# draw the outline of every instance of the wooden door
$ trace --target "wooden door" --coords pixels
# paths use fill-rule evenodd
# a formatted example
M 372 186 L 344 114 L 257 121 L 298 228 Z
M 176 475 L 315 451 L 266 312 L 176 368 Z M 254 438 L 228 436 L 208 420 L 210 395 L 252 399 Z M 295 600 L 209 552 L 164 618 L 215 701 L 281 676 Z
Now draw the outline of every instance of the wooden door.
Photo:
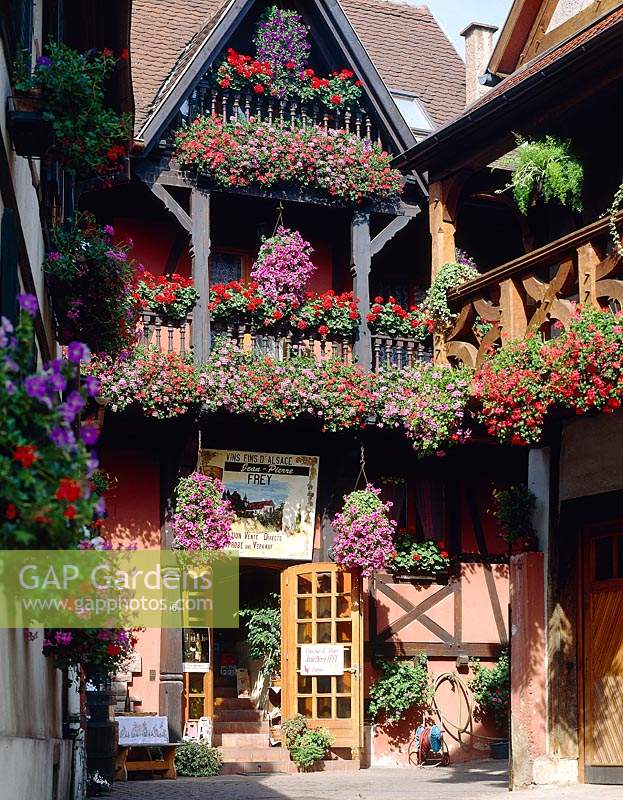
M 623 784 L 623 522 L 588 530 L 584 546 L 584 757 L 586 782 Z
M 363 635 L 361 593 L 361 579 L 331 563 L 301 565 L 289 568 L 282 573 L 282 713 L 284 721 L 300 713 L 307 717 L 309 727 L 322 727 L 328 730 L 335 740 L 334 748 L 351 748 L 353 760 L 360 760 L 363 737 Z M 331 644 L 344 647 L 344 674 L 313 676 L 301 675 L 301 653 L 304 645 Z

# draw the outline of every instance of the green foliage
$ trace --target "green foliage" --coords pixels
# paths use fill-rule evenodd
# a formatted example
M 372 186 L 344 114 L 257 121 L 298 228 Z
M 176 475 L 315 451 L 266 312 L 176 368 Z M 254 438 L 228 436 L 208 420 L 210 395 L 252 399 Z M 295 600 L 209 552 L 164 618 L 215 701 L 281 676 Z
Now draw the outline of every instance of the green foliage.
M 278 593 L 271 593 L 265 603 L 241 609 L 240 616 L 245 622 L 250 655 L 254 659 L 263 659 L 261 670 L 262 675 L 269 676 L 280 672 L 281 646 L 281 620 L 280 597 Z
M 512 176 L 510 187 L 521 213 L 526 214 L 537 193 L 548 203 L 555 200 L 561 205 L 577 212 L 582 210 L 581 196 L 583 181 L 583 165 L 573 156 L 570 140 L 563 140 L 549 135 L 543 140 L 527 141 L 518 136 L 517 167 Z
M 178 774 L 182 776 L 197 777 L 207 777 L 216 775 L 220 771 L 222 764 L 222 758 L 218 750 L 202 742 L 194 741 L 188 741 L 177 747 L 175 757 L 175 764 Z
M 623 256 L 623 246 L 617 223 L 617 216 L 623 203 L 623 181 L 614 196 L 609 211 L 610 218 L 609 225 L 612 239 L 616 249 L 621 256 Z
M 461 261 L 449 262 L 440 267 L 426 295 L 421 308 L 434 320 L 436 330 L 442 331 L 450 327 L 455 317 L 449 307 L 447 299 L 448 292 L 460 285 L 479 276 L 479 273 L 471 259 Z
M 16 89 L 23 91 L 40 90 L 44 118 L 50 122 L 53 130 L 53 155 L 61 161 L 66 169 L 83 178 L 119 168 L 121 160 L 127 155 L 127 144 L 131 129 L 129 116 L 118 114 L 105 103 L 106 82 L 117 62 L 110 50 L 92 54 L 81 54 L 64 44 L 51 41 L 46 48 L 46 55 L 39 58 L 33 76 L 24 75 L 23 67 L 16 68 Z
M 494 506 L 492 510 L 503 531 L 503 538 L 507 541 L 511 542 L 521 537 L 533 535 L 534 531 L 532 523 L 532 516 L 536 503 L 536 496 L 523 484 L 517 484 L 506 489 L 493 491 Z
M 426 706 L 431 702 L 433 693 L 431 681 L 428 671 L 428 662 L 425 654 L 420 654 L 411 661 L 396 660 L 391 662 L 380 661 L 381 676 L 372 686 L 370 690 L 370 702 L 369 711 L 372 719 L 377 720 L 383 715 L 387 723 L 397 723 L 406 711 L 415 706 Z
M 428 540 L 418 541 L 412 532 L 406 532 L 396 537 L 394 553 L 392 559 L 392 567 L 397 571 L 414 572 L 435 577 L 447 571 L 450 565 L 449 555 L 445 548 L 445 543 Z
M 503 650 L 495 666 L 489 668 L 483 667 L 478 659 L 470 659 L 470 665 L 473 676 L 469 683 L 469 687 L 473 694 L 481 714 L 492 713 L 501 732 L 505 732 L 508 725 L 510 700 L 510 666 L 508 652 Z
M 311 768 L 319 761 L 327 756 L 334 741 L 327 730 L 320 728 L 308 730 L 306 718 L 299 713 L 297 716 L 284 722 L 282 726 L 286 746 L 290 752 L 293 761 L 303 770 L 307 770 Z

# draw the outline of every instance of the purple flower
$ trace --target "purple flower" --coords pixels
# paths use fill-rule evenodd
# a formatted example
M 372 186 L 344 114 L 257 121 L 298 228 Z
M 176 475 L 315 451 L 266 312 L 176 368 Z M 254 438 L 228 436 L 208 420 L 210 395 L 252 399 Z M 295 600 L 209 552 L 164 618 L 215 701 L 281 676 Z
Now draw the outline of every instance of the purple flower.
M 48 379 L 51 390 L 56 392 L 60 392 L 64 391 L 67 385 L 67 381 L 63 374 L 57 372 L 53 372 Z
M 39 375 L 33 375 L 26 378 L 24 382 L 24 386 L 27 394 L 31 397 L 37 399 L 51 407 L 51 402 L 48 393 L 48 387 L 47 380 L 43 377 Z
M 61 415 L 68 424 L 72 423 L 76 415 L 81 411 L 85 404 L 85 400 L 79 392 L 73 391 L 68 396 L 64 403 L 59 406 L 58 410 Z
M 61 259 L 61 253 L 57 251 L 53 251 L 48 254 L 48 260 L 51 261 L 57 261 Z
M 16 385 L 12 382 L 6 379 L 5 384 L 5 391 L 6 391 L 8 395 L 14 395 L 17 389 Z
M 88 361 L 90 354 L 90 350 L 84 343 L 78 342 L 72 342 L 68 345 L 67 352 L 67 357 L 71 363 L 78 364 L 82 361 Z
M 106 253 L 107 257 L 119 262 L 127 260 L 127 256 L 126 252 L 109 249 Z
M 80 432 L 80 436 L 83 442 L 87 445 L 91 446 L 95 444 L 99 436 L 99 428 L 95 424 L 91 423 L 85 423 L 81 428 Z
M 115 232 L 114 229 L 111 225 L 108 224 L 103 227 L 103 233 L 109 237 L 113 237 Z
M 58 630 L 55 634 L 55 639 L 56 643 L 60 645 L 65 646 L 70 644 L 73 638 L 72 632 L 67 631 L 63 632 Z
M 75 445 L 75 438 L 73 433 L 70 429 L 57 426 L 52 429 L 49 435 L 49 437 L 54 444 L 58 447 L 69 447 Z
M 105 516 L 106 512 L 106 505 L 104 497 L 99 497 L 94 507 L 95 513 L 100 517 Z
M 29 315 L 34 316 L 38 313 L 38 302 L 36 296 L 28 293 L 23 293 L 18 296 L 18 301 L 20 308 L 28 313 Z
M 51 57 L 44 55 L 42 55 L 37 58 L 36 64 L 39 68 L 46 69 L 50 69 L 53 63 Z
M 84 385 L 87 395 L 91 398 L 96 397 L 99 393 L 101 384 L 99 380 L 91 375 L 87 375 L 84 380 Z

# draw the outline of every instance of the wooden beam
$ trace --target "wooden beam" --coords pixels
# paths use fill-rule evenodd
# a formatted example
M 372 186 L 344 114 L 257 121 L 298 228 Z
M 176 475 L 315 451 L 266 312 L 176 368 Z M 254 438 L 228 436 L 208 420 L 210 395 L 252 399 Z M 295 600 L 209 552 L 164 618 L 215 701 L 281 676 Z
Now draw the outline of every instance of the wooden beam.
M 369 277 L 371 266 L 370 210 L 357 210 L 353 212 L 351 224 L 351 273 L 353 277 L 353 292 L 358 299 L 361 318 L 357 340 L 354 347 L 354 354 L 360 366 L 366 370 L 372 370 L 372 353 L 371 336 L 367 320 L 370 309 L 370 300 Z
M 192 231 L 191 248 L 193 281 L 199 297 L 193 313 L 192 334 L 192 339 L 195 361 L 203 364 L 207 359 L 210 349 L 210 324 L 208 308 L 209 296 L 209 279 L 208 268 L 211 244 L 210 239 L 210 195 L 194 187 L 191 197 Z
M 498 643 L 478 642 L 462 642 L 451 644 L 440 642 L 388 642 L 376 643 L 371 641 L 366 643 L 366 654 L 389 658 L 412 658 L 422 653 L 430 657 L 450 658 L 455 659 L 460 654 L 465 654 L 471 657 L 486 658 L 497 658 L 504 647 Z
M 396 217 L 381 231 L 371 240 L 371 256 L 377 255 L 384 247 L 397 233 L 408 225 L 414 217 L 405 215 Z
M 165 207 L 177 220 L 186 231 L 191 232 L 192 228 L 192 223 L 191 218 L 181 206 L 177 202 L 163 184 L 157 182 L 150 185 L 151 192 L 162 202 Z

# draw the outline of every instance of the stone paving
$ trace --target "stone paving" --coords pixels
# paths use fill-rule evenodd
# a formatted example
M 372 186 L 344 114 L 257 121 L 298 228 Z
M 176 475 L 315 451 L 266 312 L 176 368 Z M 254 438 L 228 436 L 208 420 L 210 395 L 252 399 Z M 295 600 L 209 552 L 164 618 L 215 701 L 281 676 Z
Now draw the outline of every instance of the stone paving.
M 438 797 L 447 800 L 488 800 L 492 798 L 508 798 L 506 771 L 496 762 L 480 762 L 448 768 L 370 769 L 355 772 L 335 772 L 286 775 L 277 774 L 267 775 L 226 776 L 200 779 L 178 778 L 173 782 L 157 779 L 115 784 L 109 800 L 433 800 Z M 585 786 L 564 787 L 546 787 L 530 789 L 511 795 L 518 800 L 623 800 L 623 787 Z

